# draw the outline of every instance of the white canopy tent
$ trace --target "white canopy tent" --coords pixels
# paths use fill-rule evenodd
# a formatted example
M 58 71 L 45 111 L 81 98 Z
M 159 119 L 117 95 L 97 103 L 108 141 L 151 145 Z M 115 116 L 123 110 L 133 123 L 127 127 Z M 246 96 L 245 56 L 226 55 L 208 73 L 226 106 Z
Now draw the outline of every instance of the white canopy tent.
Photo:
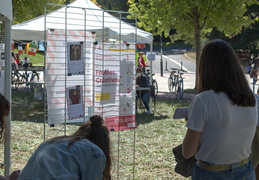
M 97 33 L 96 38 L 101 37 L 105 39 L 119 39 L 123 41 L 131 42 L 152 44 L 153 40 L 153 37 L 151 33 L 142 30 L 122 21 L 120 18 L 117 18 L 97 6 L 89 0 L 77 0 L 72 3 L 55 11 L 50 12 L 46 15 L 46 19 L 44 15 L 12 26 L 12 39 L 17 40 L 44 40 L 44 30 L 48 29 L 57 29 L 80 30 L 85 30 L 95 32 Z M 85 19 L 85 25 L 81 24 L 82 23 L 77 20 Z M 69 26 L 64 27 L 65 24 L 69 24 Z M 46 27 L 44 27 L 45 23 L 47 19 Z M 70 17 L 66 17 L 68 13 Z M 78 9 L 79 6 L 82 9 Z
M 11 103 L 11 31 L 12 11 L 12 1 L 10 0 L 0 0 L 0 22 L 4 22 L 4 35 L 5 53 L 5 57 L 4 78 L 5 76 L 4 83 L 4 95 Z M 5 171 L 5 175 L 9 175 L 10 172 L 11 160 L 11 116 L 6 117 L 6 126 L 5 141 L 4 155 Z

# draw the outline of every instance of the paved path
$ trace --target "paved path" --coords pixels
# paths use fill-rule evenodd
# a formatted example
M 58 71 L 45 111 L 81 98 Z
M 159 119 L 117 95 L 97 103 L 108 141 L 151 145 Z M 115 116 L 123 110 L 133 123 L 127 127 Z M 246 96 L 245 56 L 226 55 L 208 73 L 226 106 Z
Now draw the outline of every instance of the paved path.
M 189 59 L 182 53 L 176 54 L 168 54 L 164 56 L 163 57 L 163 76 L 161 76 L 161 56 L 158 54 L 155 61 L 152 64 L 153 73 L 155 73 L 156 74 L 152 77 L 158 82 L 158 92 L 161 93 L 169 93 L 168 84 L 168 82 L 169 72 L 165 70 L 167 69 L 165 68 L 170 69 L 170 67 L 176 68 L 180 68 L 179 64 L 182 62 L 185 69 L 186 67 L 189 72 L 183 74 L 184 80 L 184 89 L 194 89 L 195 85 L 195 71 L 194 73 L 195 67 L 195 62 Z M 253 88 L 252 80 L 247 73 L 246 75 L 251 89 L 255 91 L 254 93 L 257 93 L 257 89 L 259 88 L 259 80 Z M 167 63 L 168 67 L 165 67 Z
M 168 85 L 168 83 L 169 73 L 164 73 L 162 77 L 160 74 L 156 73 L 153 77 L 158 83 L 158 91 L 161 92 L 169 92 Z M 183 75 L 184 79 L 184 89 L 194 89 L 195 85 L 195 73 L 186 73 Z
M 152 71 L 156 74 L 152 77 L 158 82 L 158 91 L 161 92 L 169 92 L 168 85 L 168 79 L 170 75 L 168 71 L 166 71 L 166 69 L 170 70 L 170 68 L 180 68 L 181 62 L 183 62 L 183 69 L 188 70 L 188 72 L 183 74 L 184 80 L 184 89 L 194 89 L 195 85 L 195 71 L 194 73 L 195 66 L 195 62 L 188 59 L 183 53 L 181 54 L 169 55 L 163 56 L 163 76 L 161 76 L 161 56 L 157 54 L 156 60 L 152 62 Z M 187 63 L 188 65 L 187 69 L 185 69 L 186 67 Z

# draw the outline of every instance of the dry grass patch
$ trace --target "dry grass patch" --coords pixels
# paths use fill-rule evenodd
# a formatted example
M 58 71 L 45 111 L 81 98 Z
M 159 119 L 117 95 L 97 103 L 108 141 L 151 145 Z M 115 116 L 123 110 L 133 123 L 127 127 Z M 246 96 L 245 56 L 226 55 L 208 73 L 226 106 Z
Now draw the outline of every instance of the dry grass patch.
M 135 171 L 134 175 L 136 180 L 149 180 L 186 179 L 174 172 L 175 161 L 172 152 L 172 148 L 182 142 L 185 132 L 185 120 L 173 120 L 172 115 L 177 107 L 188 107 L 190 103 L 190 100 L 175 101 L 169 98 L 167 100 L 158 98 L 156 110 L 155 114 L 149 115 L 142 113 L 136 115 L 138 126 L 135 132 L 136 133 L 135 150 Z M 13 104 L 12 139 L 12 149 L 11 154 L 12 160 L 11 171 L 18 169 L 23 169 L 30 156 L 44 139 L 44 115 L 43 102 L 39 101 L 35 102 L 30 95 L 23 95 L 15 94 L 13 97 Z M 131 142 L 127 142 L 132 134 L 132 130 L 121 131 L 121 135 L 127 137 L 123 143 L 128 146 Z M 52 136 L 60 135 L 63 133 L 62 128 L 55 127 L 56 134 L 52 134 Z M 4 146 L 1 145 L 0 151 L 1 157 L 0 155 L 1 162 L 3 162 Z M 70 125 L 66 127 L 71 131 L 77 129 L 78 125 Z M 126 162 L 122 166 L 133 166 Z M 24 98 L 27 98 L 28 103 L 24 105 Z M 0 174 L 3 174 L 3 170 L 0 170 Z

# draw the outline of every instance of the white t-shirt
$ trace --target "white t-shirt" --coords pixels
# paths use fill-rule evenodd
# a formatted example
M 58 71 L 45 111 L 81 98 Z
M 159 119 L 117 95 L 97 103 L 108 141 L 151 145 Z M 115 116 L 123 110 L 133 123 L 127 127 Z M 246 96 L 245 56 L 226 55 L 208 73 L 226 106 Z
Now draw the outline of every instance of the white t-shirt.
M 195 131 L 202 132 L 198 151 L 195 156 L 197 160 L 200 160 L 216 164 L 229 164 L 238 162 L 250 156 L 251 152 L 251 146 L 253 138 L 255 134 L 256 126 L 258 123 L 258 116 L 257 105 L 254 107 L 245 107 L 234 105 L 232 103 L 225 93 L 220 92 L 218 93 L 212 90 L 199 93 L 193 100 L 189 109 L 189 117 L 186 127 Z

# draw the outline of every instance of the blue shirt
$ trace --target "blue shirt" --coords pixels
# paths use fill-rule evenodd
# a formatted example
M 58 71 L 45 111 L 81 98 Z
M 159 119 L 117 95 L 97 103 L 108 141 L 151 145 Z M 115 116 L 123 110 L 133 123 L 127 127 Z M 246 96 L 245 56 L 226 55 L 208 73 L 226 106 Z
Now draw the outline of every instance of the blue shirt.
M 103 173 L 106 163 L 106 158 L 102 150 L 97 146 L 88 140 L 85 139 L 78 141 L 68 148 L 68 140 L 61 142 L 55 142 L 53 143 L 45 142 L 38 147 L 38 148 L 30 158 L 27 164 L 21 173 L 18 180 L 102 180 Z

